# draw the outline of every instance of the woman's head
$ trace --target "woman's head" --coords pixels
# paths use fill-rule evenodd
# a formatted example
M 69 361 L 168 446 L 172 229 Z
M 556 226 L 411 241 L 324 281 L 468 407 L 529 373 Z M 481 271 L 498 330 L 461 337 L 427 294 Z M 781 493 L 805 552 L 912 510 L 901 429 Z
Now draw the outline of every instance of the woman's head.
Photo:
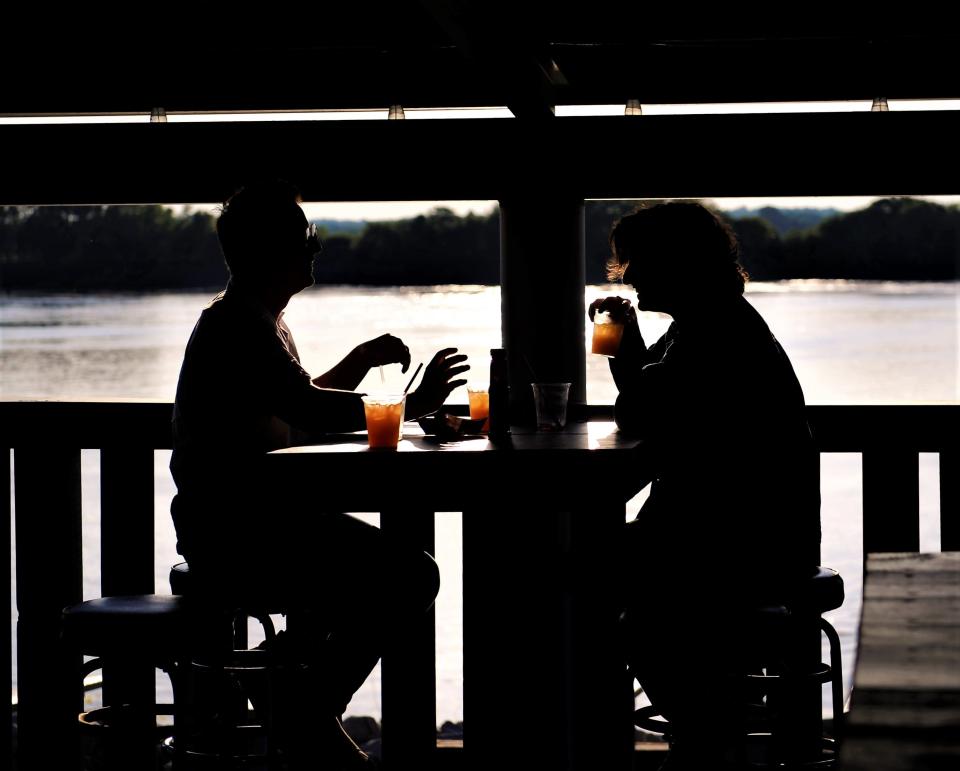
M 639 209 L 616 222 L 610 236 L 612 256 L 608 267 L 611 279 L 620 279 L 636 288 L 640 309 L 670 312 L 688 302 L 701 302 L 742 295 L 747 274 L 738 263 L 739 247 L 736 237 L 730 227 L 711 210 L 695 202 L 666 202 Z

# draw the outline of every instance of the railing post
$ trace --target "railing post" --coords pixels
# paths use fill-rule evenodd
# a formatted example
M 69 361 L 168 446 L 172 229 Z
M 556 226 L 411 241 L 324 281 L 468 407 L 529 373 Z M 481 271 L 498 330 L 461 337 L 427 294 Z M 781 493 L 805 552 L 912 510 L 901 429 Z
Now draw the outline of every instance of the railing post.
M 941 551 L 960 551 L 960 451 L 941 451 L 939 464 L 941 545 Z
M 10 556 L 0 569 L 0 596 L 5 596 L 11 604 L 9 618 L 13 617 L 11 577 L 12 553 L 10 537 L 11 529 L 11 478 L 10 474 L 11 458 L 10 448 L 0 447 L 0 530 L 0 549 Z M 7 762 L 9 767 L 13 768 L 12 724 L 13 720 L 12 689 L 12 665 L 11 634 L 3 633 L 0 637 L 0 670 L 2 674 L 0 681 L 7 683 L 8 701 L 9 708 L 5 708 L 0 719 L 5 720 L 5 727 L 0 730 L 0 763 Z
M 101 487 L 101 595 L 105 597 L 132 594 L 152 594 L 154 590 L 154 453 L 151 448 L 129 447 L 104 447 L 100 453 Z M 103 706 L 130 704 L 140 708 L 135 713 L 136 727 L 131 726 L 128 761 L 145 767 L 154 761 L 154 708 L 156 697 L 154 666 L 151 662 L 134 663 L 107 663 L 103 670 Z
M 101 596 L 154 593 L 154 450 L 132 447 L 113 447 L 101 449 Z
M 919 455 L 917 451 L 900 447 L 865 448 L 862 457 L 863 489 L 863 543 L 864 561 L 867 554 L 877 552 L 898 552 L 919 551 Z
M 421 769 L 428 771 L 435 767 L 437 738 L 436 691 L 436 641 L 435 610 L 432 606 L 418 623 L 405 630 L 391 630 L 397 642 L 384 654 L 381 665 L 383 757 L 386 767 L 393 769 Z M 381 514 L 381 530 L 391 538 L 402 539 L 414 547 L 435 556 L 435 512 L 392 510 Z
M 81 600 L 82 590 L 80 451 L 51 445 L 40 447 L 18 447 L 15 452 L 16 526 L 18 633 L 18 757 L 20 769 L 72 769 L 79 765 L 77 715 L 82 709 L 82 685 L 79 675 L 80 655 L 67 653 L 60 638 L 62 608 Z

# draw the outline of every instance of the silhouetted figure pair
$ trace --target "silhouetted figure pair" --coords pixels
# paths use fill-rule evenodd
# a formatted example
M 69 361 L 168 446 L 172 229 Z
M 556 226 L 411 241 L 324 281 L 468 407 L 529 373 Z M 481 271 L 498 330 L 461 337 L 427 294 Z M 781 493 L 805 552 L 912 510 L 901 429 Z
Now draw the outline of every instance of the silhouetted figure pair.
M 260 463 L 265 452 L 303 442 L 312 434 L 360 430 L 366 427 L 361 395 L 353 391 L 372 367 L 398 362 L 407 370 L 411 354 L 400 339 L 387 334 L 359 345 L 327 373 L 312 378 L 303 368 L 283 311 L 291 297 L 314 282 L 313 263 L 322 246 L 300 207 L 297 189 L 276 180 L 243 188 L 227 201 L 217 222 L 218 237 L 230 272 L 229 285 L 203 310 L 187 345 L 178 384 L 173 421 L 174 441 L 171 469 L 178 491 L 171 507 L 181 552 L 204 590 L 213 600 L 298 609 L 302 623 L 299 637 L 286 636 L 293 659 L 310 664 L 300 682 L 288 682 L 283 719 L 288 735 L 287 753 L 299 764 L 321 763 L 330 768 L 362 766 L 366 759 L 345 735 L 338 721 L 351 697 L 373 669 L 389 639 L 431 607 L 440 585 L 437 567 L 431 557 L 384 536 L 379 529 L 324 506 L 327 486 L 361 484 L 361 480 L 327 479 L 321 474 L 293 490 L 279 489 L 263 476 Z M 437 410 L 452 390 L 466 381 L 453 379 L 468 368 L 453 348 L 439 351 L 426 368 L 420 386 L 406 397 L 406 418 L 415 418 Z
M 725 741 L 739 716 L 725 701 L 726 673 L 735 670 L 744 642 L 736 626 L 740 611 L 780 598 L 819 561 L 819 459 L 806 420 L 803 394 L 788 357 L 762 318 L 743 296 L 745 273 L 737 262 L 738 246 L 731 229 L 711 211 L 697 203 L 670 202 L 643 209 L 619 219 L 611 234 L 611 273 L 636 289 L 638 309 L 671 315 L 673 321 L 662 337 L 648 347 L 640 332 L 634 307 L 629 300 L 611 296 L 591 303 L 589 315 L 605 310 L 626 324 L 620 350 L 609 364 L 619 392 L 614 413 L 619 427 L 644 439 L 638 473 L 653 483 L 648 498 L 635 520 L 627 524 L 624 555 L 629 665 L 655 706 L 671 722 L 675 743 L 670 768 L 713 768 L 733 759 Z

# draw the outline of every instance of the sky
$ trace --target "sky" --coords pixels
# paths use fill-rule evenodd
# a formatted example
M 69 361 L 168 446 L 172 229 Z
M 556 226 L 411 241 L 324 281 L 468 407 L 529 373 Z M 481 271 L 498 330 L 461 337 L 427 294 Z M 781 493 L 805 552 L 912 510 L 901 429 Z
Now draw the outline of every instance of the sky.
M 392 202 L 348 202 L 306 203 L 302 206 L 309 220 L 351 220 L 382 221 L 408 218 L 427 213 L 436 207 L 445 207 L 462 216 L 468 213 L 487 214 L 497 205 L 495 201 L 396 201 Z M 721 210 L 770 206 L 781 208 L 831 208 L 848 211 L 865 208 L 878 198 L 865 196 L 819 196 L 811 197 L 723 198 L 710 200 Z M 927 196 L 926 199 L 943 204 L 960 204 L 960 195 L 952 196 Z M 197 204 L 192 206 L 193 209 L 212 211 L 217 207 Z

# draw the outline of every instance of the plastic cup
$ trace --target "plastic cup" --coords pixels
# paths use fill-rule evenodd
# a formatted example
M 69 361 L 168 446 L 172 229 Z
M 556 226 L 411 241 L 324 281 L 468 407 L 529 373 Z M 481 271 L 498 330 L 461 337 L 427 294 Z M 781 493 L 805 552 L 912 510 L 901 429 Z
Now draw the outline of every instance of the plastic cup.
M 362 397 L 364 407 L 368 437 L 368 441 L 370 449 L 396 449 L 399 441 L 402 437 L 402 429 L 404 420 L 405 394 L 390 394 L 388 395 L 366 395 Z
M 608 312 L 594 314 L 594 319 L 592 343 L 592 353 L 615 358 L 618 352 L 623 333 L 624 327 L 622 323 L 613 321 Z
M 482 429 L 484 431 L 489 431 L 489 393 L 486 386 L 468 386 L 467 390 L 468 394 L 470 419 L 473 420 L 486 419 Z
M 563 429 L 566 423 L 568 398 L 571 383 L 534 383 L 532 385 L 538 431 L 558 431 Z

